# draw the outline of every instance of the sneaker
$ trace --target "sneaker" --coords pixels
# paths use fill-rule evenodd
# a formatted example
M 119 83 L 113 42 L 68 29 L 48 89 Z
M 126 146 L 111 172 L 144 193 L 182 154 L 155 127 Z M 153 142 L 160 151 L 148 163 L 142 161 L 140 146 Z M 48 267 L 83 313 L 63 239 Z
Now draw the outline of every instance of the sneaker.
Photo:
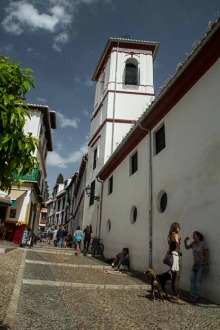
M 186 303 L 178 297 L 172 297 L 171 300 L 171 302 L 176 304 L 180 304 L 181 305 Z

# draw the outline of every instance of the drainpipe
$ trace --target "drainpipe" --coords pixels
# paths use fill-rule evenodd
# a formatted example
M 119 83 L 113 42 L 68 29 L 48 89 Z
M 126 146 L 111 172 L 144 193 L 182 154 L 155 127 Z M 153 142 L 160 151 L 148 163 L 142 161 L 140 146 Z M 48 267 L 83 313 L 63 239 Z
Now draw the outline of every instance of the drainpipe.
M 149 268 L 152 268 L 153 266 L 153 260 L 152 256 L 153 248 L 153 217 L 152 213 L 153 203 L 153 186 L 152 167 L 152 137 L 151 130 L 148 129 L 141 126 L 140 122 L 139 124 L 139 127 L 143 130 L 147 131 L 149 134 L 149 246 L 148 244 L 149 250 Z
M 97 176 L 96 179 L 96 180 L 101 183 L 101 189 L 100 204 L 99 212 L 98 227 L 98 237 L 100 237 L 101 231 L 101 220 L 102 212 L 103 192 L 103 185 L 104 181 L 100 180 Z
M 111 154 L 113 154 L 114 144 L 114 133 L 115 117 L 115 111 L 116 95 L 116 87 L 117 71 L 118 61 L 118 57 L 119 41 L 117 44 L 116 57 L 115 74 L 115 86 L 114 91 L 113 108 L 113 114 L 112 131 L 112 137 L 111 150 Z

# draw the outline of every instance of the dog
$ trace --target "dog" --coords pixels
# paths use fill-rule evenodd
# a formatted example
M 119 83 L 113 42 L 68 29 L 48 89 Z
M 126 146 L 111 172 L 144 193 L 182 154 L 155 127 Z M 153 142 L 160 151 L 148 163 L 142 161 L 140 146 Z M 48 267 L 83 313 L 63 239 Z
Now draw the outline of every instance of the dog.
M 157 289 L 159 295 L 163 302 L 164 302 L 164 297 L 168 297 L 166 289 L 166 283 L 167 281 L 171 281 L 171 273 L 170 275 L 169 271 L 161 274 L 156 274 L 153 269 L 150 268 L 146 270 L 145 274 L 149 274 L 150 275 L 151 291 L 151 296 L 154 301 L 155 299 L 155 289 Z

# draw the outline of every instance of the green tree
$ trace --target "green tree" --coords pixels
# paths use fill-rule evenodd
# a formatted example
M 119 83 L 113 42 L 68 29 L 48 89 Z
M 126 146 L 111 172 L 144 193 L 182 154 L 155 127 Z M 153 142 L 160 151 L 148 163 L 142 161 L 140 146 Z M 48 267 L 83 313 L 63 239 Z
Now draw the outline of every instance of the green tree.
M 33 168 L 37 166 L 38 162 L 37 158 L 33 156 L 34 152 L 38 145 L 31 133 L 25 134 L 23 130 L 27 117 L 31 118 L 28 112 L 28 106 L 24 98 L 26 93 L 32 88 L 34 88 L 34 81 L 31 69 L 27 68 L 22 69 L 19 64 L 6 57 L 0 56 L 0 189 L 5 190 L 9 189 L 10 190 L 13 183 L 13 172 L 15 171 L 20 174 L 23 175 L 30 173 Z
M 57 176 L 56 184 L 59 184 L 64 183 L 64 178 L 62 174 L 60 173 L 58 177 Z

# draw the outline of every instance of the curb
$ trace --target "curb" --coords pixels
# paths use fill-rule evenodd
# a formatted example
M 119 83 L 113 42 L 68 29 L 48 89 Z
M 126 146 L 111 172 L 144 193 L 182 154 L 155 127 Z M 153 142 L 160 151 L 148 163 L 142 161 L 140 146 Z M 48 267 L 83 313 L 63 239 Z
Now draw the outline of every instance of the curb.
M 100 289 L 119 290 L 143 290 L 150 289 L 150 285 L 144 284 L 146 285 L 115 285 L 107 284 L 109 285 L 103 284 L 105 285 L 99 284 L 88 284 L 82 283 L 64 282 L 58 281 L 40 280 L 24 279 L 23 278 L 22 283 L 28 285 L 48 286 L 57 287 L 69 287 L 76 288 L 95 289 Z
M 24 250 L 24 251 L 18 273 L 16 281 L 10 303 L 9 304 L 4 321 L 4 324 L 7 324 L 12 330 L 15 325 L 16 319 L 16 314 L 21 287 L 22 283 L 22 279 L 25 263 L 26 254 L 26 250 Z

